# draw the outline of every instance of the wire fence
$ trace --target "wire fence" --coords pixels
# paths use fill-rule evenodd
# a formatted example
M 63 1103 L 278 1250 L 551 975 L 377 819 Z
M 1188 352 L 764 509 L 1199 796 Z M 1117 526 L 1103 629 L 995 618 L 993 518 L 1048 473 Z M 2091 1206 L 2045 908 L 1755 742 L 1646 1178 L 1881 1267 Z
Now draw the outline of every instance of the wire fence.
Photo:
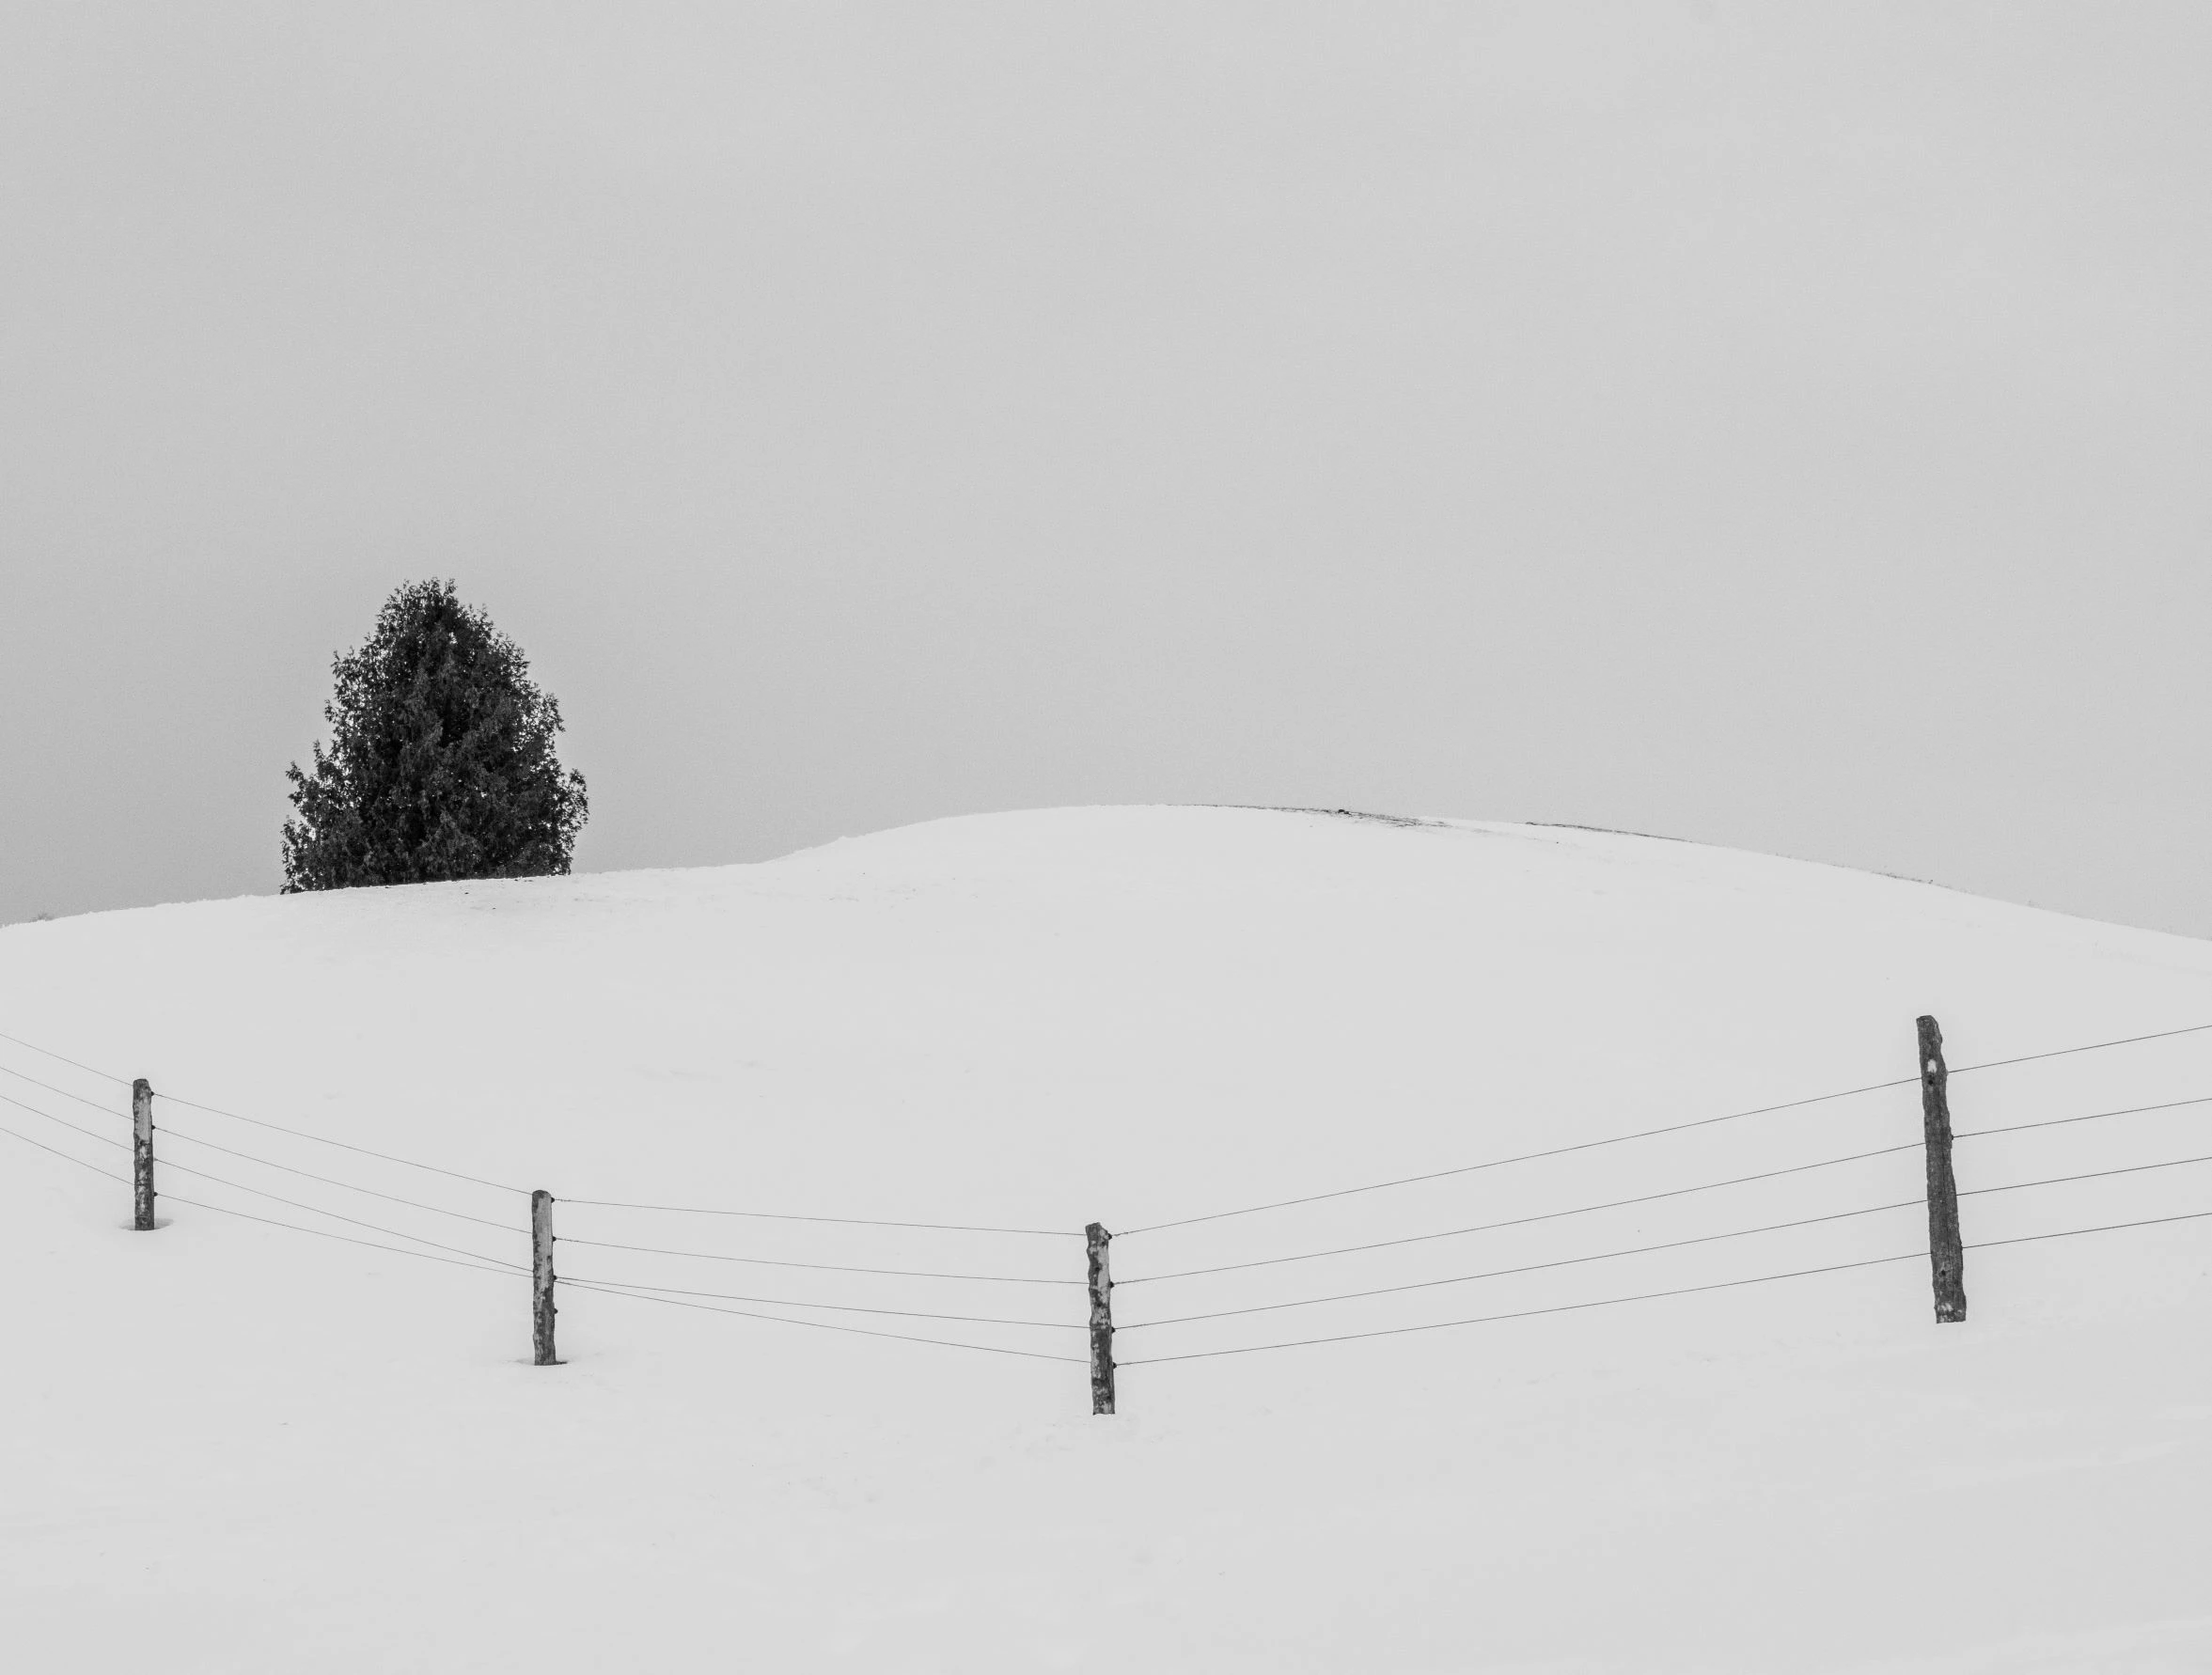
M 162 1190 L 161 1202 L 380 1252 L 529 1281 L 546 1298 L 554 1289 L 879 1339 L 1091 1367 L 1094 1383 L 1115 1370 L 1459 1329 L 1788 1282 L 1930 1260 L 1931 1245 L 1865 1254 L 1864 1244 L 1812 1260 L 1796 1236 L 1927 1210 L 1929 1194 L 1861 1177 L 1931 1148 L 1928 1135 L 1837 1151 L 1841 1116 L 1780 1135 L 1782 1144 L 1821 1141 L 1823 1153 L 1632 1193 L 1567 1193 L 1575 1201 L 1404 1230 L 1399 1211 L 1380 1237 L 1343 1237 L 1295 1250 L 1252 1250 L 1242 1224 L 1280 1212 L 1337 1216 L 1348 1200 L 1562 1160 L 1584 1171 L 1594 1153 L 1826 1107 L 1926 1084 L 1918 1074 L 1350 1185 L 1328 1187 L 1145 1224 L 1114 1235 L 1090 1229 L 1090 1272 L 1032 1243 L 1087 1239 L 1085 1230 L 935 1217 L 893 1218 L 635 1200 L 559 1199 L 563 1215 L 581 1212 L 590 1235 L 620 1233 L 626 1223 L 704 1234 L 722 1224 L 771 1224 L 913 1247 L 914 1260 L 837 1260 L 709 1246 L 717 1240 L 553 1236 L 520 1204 L 506 1217 L 435 1200 L 462 1188 L 531 1199 L 529 1189 L 291 1124 L 162 1092 L 159 1166 L 132 1100 L 151 1101 L 145 1087 L 3 1031 L 0 1041 L 124 1090 L 101 1098 L 0 1060 L 0 1135 L 130 1188 L 142 1168 L 196 1182 L 194 1198 Z M 1970 1170 L 1955 1200 L 2045 1194 L 2053 1218 L 2076 1223 L 2094 1213 L 2079 1195 L 2096 1183 L 2180 1174 L 2212 1164 L 2201 1119 L 2212 1093 L 2194 1094 L 1943 1131 L 1974 1159 L 1978 1142 L 2188 1111 L 2196 1144 L 2180 1156 L 2072 1159 L 2062 1171 L 1991 1182 Z M 1585 1273 L 1650 1276 L 1644 1284 L 1438 1319 L 1373 1319 L 1373 1312 L 1449 1291 Z M 1660 1237 L 1590 1236 L 1609 1215 L 1686 1215 L 1786 1182 L 1788 1191 L 1845 1197 L 1793 1213 L 1692 1223 Z M 1424 1260 L 1461 1243 L 1498 1236 L 1577 1242 L 1447 1272 L 1366 1276 L 1362 1264 Z M 1137 1239 L 1140 1258 L 1172 1235 L 1201 1229 L 1245 1245 L 1113 1280 L 1106 1277 L 1104 1250 Z M 1971 1239 L 1962 1248 L 1978 1251 L 2211 1220 L 2212 1207 Z M 2202 1024 L 2025 1053 L 1949 1069 L 1954 1077 L 2212 1032 Z M 1293 1313 L 1354 1309 L 1343 1329 L 1237 1342 L 1220 1334 Z M 1771 1253 L 1751 1271 L 1666 1276 L 1670 1258 L 1737 1250 Z M 1007 1313 L 953 1288 L 1023 1288 L 1046 1299 L 1075 1293 L 1064 1317 L 1043 1304 Z M 416 1197 L 348 1176 L 351 1158 L 434 1177 Z M 933 1261 L 917 1243 L 948 1238 L 1000 1242 L 991 1260 Z M 1293 1294 L 1219 1295 L 1219 1288 L 1290 1280 L 1346 1264 L 1335 1286 L 1299 1285 Z M 342 1154 L 319 1169 L 271 1153 L 257 1133 Z M 761 1290 L 718 1289 L 706 1264 L 762 1271 Z M 171 1141 L 232 1162 L 223 1174 L 166 1156 Z M 1114 1321 L 1113 1293 L 1136 1288 L 1151 1306 L 1135 1320 Z M 920 1334 L 816 1317 L 824 1314 L 965 1329 Z M 857 1285 L 892 1294 L 788 1295 L 808 1284 Z M 555 1245 L 584 1253 L 581 1272 L 554 1272 Z M 1087 1334 L 1089 1355 L 1042 1346 Z M 128 1162 L 81 1154 L 86 1143 L 128 1154 Z M 431 1237 L 396 1215 L 439 1218 Z M 1115 1340 L 1134 1332 L 1141 1354 L 1120 1354 Z M 252 1178 L 256 1169 L 284 1177 L 281 1192 Z M 170 1106 L 195 1115 L 185 1129 L 166 1121 Z M 2183 1070 L 2212 1079 L 2209 1054 Z M 252 1130 L 209 1137 L 208 1122 Z M 337 1209 L 315 1190 L 350 1195 Z M 259 1213 L 272 1204 L 306 1219 Z

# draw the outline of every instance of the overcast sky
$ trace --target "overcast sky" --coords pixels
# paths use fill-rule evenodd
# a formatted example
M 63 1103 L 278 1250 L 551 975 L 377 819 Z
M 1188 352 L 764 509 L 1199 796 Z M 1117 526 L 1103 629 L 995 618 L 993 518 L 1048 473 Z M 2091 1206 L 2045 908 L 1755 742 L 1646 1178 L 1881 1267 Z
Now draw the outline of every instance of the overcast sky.
M 285 766 L 318 736 L 331 663 L 402 579 L 447 575 L 522 643 L 569 718 L 564 753 L 591 784 L 583 869 L 728 862 L 948 813 L 1097 801 L 1283 803 L 1613 825 L 1893 871 L 2078 913 L 2212 935 L 2212 8 L 2199 4 L 52 4 L 0 8 L 0 920 L 277 888 Z

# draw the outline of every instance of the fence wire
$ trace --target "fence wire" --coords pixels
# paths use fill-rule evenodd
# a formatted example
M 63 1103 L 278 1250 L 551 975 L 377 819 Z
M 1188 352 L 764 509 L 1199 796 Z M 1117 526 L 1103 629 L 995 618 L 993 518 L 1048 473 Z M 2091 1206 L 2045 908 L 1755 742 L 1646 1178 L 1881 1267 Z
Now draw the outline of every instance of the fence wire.
M 1447 1321 L 1232 1348 L 1196 1351 L 1120 1361 L 1119 1368 L 1221 1357 L 1375 1338 L 1401 1336 L 1637 1303 L 1813 1276 L 1927 1259 L 1929 1253 L 1925 1248 L 1894 1255 L 1640 1293 Z M 2212 1218 L 2212 1210 L 1967 1244 L 1965 1249 L 1985 1249 Z
M 736 1305 L 1027 1329 L 1084 1331 L 1084 1323 L 819 1301 L 667 1286 L 587 1274 L 556 1281 L 571 1289 L 850 1335 L 1081 1365 L 1084 1358 L 761 1312 Z M 1924 1196 L 1898 1201 L 1611 1250 L 1392 1285 L 1127 1323 L 1117 1330 L 1130 1332 L 1355 1301 L 1661 1253 L 1925 1206 Z M 1916 1141 L 1561 1210 L 1346 1245 L 1132 1277 L 1122 1287 L 1307 1262 L 1483 1233 L 1679 1198 L 1920 1150 Z M 1121 1239 L 1306 1205 L 1660 1137 L 1919 1084 L 1917 1075 L 1462 1166 L 1135 1228 Z M 1767 1284 L 1925 1259 L 1923 1250 L 1474 1317 L 1122 1360 L 1119 1367 L 1135 1367 L 1422 1333 Z M 256 1224 L 509 1277 L 529 1277 L 528 1265 L 414 1234 L 164 1159 L 162 1168 L 404 1243 L 390 1244 L 277 1219 L 165 1191 L 161 1199 Z M 563 1237 L 558 1244 L 660 1258 L 941 1282 L 1084 1286 L 1082 1278 L 840 1264 Z M 797 1213 L 613 1200 L 561 1199 L 579 1209 L 965 1234 L 1081 1239 L 1074 1229 Z M 519 1235 L 528 1229 L 317 1173 L 164 1125 L 165 1136 L 333 1188 Z M 526 1189 L 158 1091 L 165 1103 L 508 1194 Z M 2212 1164 L 2211 1153 L 1960 1189 L 1961 1199 Z M 2207 1095 L 1957 1132 L 1959 1141 L 2212 1104 Z M 2210 1023 L 1955 1066 L 1954 1076 L 2202 1033 Z M 2207 1210 L 1965 1244 L 1966 1250 L 1988 1249 L 2207 1219 Z M 118 1151 L 133 1146 L 5 1092 L 1 1103 Z M 127 1113 L 2 1064 L 0 1074 L 128 1123 Z M 6 1135 L 127 1186 L 131 1179 L 12 1128 L 0 1128 Z M 129 1081 L 1 1031 L 0 1039 L 125 1088 Z

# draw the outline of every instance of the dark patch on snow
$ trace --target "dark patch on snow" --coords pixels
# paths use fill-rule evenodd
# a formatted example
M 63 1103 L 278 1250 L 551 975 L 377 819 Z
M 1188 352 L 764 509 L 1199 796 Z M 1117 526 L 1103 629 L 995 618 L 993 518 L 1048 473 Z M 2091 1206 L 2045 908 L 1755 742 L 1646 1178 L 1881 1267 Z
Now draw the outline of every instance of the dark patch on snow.
M 1303 813 L 1367 822 L 1405 828 L 1426 827 L 1448 828 L 1445 822 L 1352 809 L 1297 806 L 1216 805 L 1215 806 L 1249 809 L 1257 811 Z
M 1689 840 L 1667 835 L 1649 833 L 1622 828 L 1611 828 L 1577 822 L 1532 821 L 1526 823 L 1538 827 L 1577 830 L 1607 835 L 1631 836 L 1658 841 L 1686 842 Z

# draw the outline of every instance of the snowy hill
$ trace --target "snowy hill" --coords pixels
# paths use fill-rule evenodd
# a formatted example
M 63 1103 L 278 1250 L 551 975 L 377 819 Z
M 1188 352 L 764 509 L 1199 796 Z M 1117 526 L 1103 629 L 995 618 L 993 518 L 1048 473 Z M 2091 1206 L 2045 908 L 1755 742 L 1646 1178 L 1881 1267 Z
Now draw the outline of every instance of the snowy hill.
M 2212 1486 L 2212 1218 L 2045 1239 L 2211 1209 L 2212 1102 L 2212 947 L 1800 863 L 1578 830 L 1247 809 L 1076 809 L 940 822 L 754 866 L 192 904 L 0 930 L 0 1612 L 11 1668 L 220 1670 L 2184 1670 L 2212 1667 L 2201 1522 Z M 1912 1019 L 1938 1015 L 1953 1064 L 1971 1319 L 1938 1330 L 1930 1316 Z M 561 1368 L 529 1366 L 525 1192 L 555 1193 L 563 1277 L 662 1292 L 561 1290 Z M 1088 1413 L 1080 1228 L 1114 1229 L 1122 1412 Z M 128 1080 L 155 1088 L 163 1229 L 127 1226 Z

